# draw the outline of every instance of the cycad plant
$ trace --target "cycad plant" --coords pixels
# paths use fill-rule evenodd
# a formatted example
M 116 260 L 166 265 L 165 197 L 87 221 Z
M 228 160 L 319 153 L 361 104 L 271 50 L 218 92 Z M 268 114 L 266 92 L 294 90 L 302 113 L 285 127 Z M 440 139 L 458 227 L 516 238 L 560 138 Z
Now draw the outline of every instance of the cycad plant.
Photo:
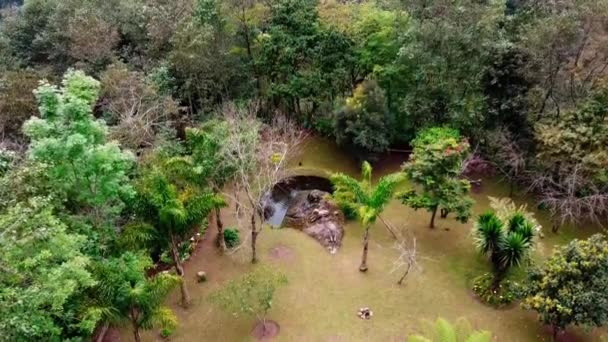
M 529 220 L 525 216 L 522 212 L 516 212 L 507 217 L 505 223 L 493 212 L 488 211 L 479 216 L 475 225 L 473 233 L 477 248 L 480 252 L 488 257 L 492 264 L 493 268 L 494 278 L 492 282 L 492 290 L 497 290 L 502 280 L 509 269 L 513 266 L 519 266 L 522 261 L 526 259 L 533 245 L 533 240 L 535 233 L 535 225 Z
M 426 326 L 426 331 L 425 336 L 419 335 L 408 336 L 408 342 L 490 342 L 492 339 L 492 334 L 488 331 L 473 331 L 467 320 L 460 319 L 454 324 L 451 323 L 442 318 L 438 318 L 435 322 L 425 322 Z
M 393 174 L 382 177 L 374 187 L 372 184 L 372 167 L 368 162 L 364 162 L 362 166 L 362 180 L 358 181 L 351 177 L 341 173 L 333 174 L 330 178 L 334 186 L 334 199 L 343 207 L 351 208 L 355 213 L 360 223 L 365 229 L 363 241 L 363 251 L 361 263 L 359 269 L 362 272 L 367 271 L 367 259 L 369 239 L 369 230 L 371 226 L 384 209 L 386 205 L 393 197 L 396 187 L 404 178 L 402 173 Z

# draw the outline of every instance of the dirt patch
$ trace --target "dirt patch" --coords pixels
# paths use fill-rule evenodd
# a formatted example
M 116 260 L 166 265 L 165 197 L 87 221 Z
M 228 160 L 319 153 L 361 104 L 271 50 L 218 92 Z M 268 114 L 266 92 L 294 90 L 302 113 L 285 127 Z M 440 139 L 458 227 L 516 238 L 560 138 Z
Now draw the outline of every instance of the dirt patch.
M 251 334 L 255 339 L 260 340 L 269 340 L 273 338 L 278 335 L 280 331 L 280 327 L 278 323 L 271 320 L 267 320 L 263 323 L 258 322 L 254 327 Z
M 284 245 L 277 245 L 269 250 L 269 253 L 272 258 L 276 260 L 283 261 L 290 261 L 294 259 L 294 254 L 293 250 L 289 247 Z

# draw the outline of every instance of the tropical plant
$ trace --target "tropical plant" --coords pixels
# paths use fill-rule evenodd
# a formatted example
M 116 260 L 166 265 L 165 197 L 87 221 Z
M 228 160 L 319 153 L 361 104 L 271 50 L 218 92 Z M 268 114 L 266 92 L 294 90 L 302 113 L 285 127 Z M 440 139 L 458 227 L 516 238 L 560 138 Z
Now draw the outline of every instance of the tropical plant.
M 494 212 L 486 212 L 479 216 L 473 230 L 476 247 L 480 252 L 488 257 L 493 266 L 494 278 L 491 285 L 492 290 L 496 291 L 499 287 L 501 282 L 509 269 L 514 266 L 518 266 L 527 258 L 534 243 L 533 239 L 536 232 L 536 227 L 522 213 L 518 212 L 513 213 L 506 221 L 501 220 Z
M 490 331 L 480 330 L 473 331 L 469 322 L 463 319 L 458 319 L 455 325 L 442 318 L 438 318 L 436 322 L 424 321 L 425 329 L 425 336 L 419 335 L 412 335 L 408 337 L 408 342 L 488 342 L 492 341 L 492 334 Z
M 227 248 L 232 248 L 238 246 L 240 242 L 240 238 L 238 229 L 234 228 L 227 228 L 224 232 L 224 238 L 225 244 Z
M 364 227 L 365 231 L 363 239 L 363 251 L 361 263 L 359 269 L 362 272 L 367 271 L 367 259 L 369 240 L 369 230 L 390 200 L 392 199 L 397 186 L 404 178 L 401 173 L 397 173 L 381 177 L 377 184 L 373 187 L 372 180 L 372 166 L 367 162 L 362 163 L 362 180 L 358 181 L 351 177 L 341 173 L 332 174 L 330 179 L 334 186 L 334 199 L 342 206 L 350 207 L 356 211 L 360 224 Z
M 444 213 L 442 217 L 446 216 L 450 212 L 456 212 L 456 219 L 465 223 L 471 215 L 470 210 L 474 202 L 467 194 L 471 188 L 468 180 L 460 178 L 463 166 L 463 162 L 469 152 L 469 144 L 467 140 L 461 138 L 457 130 L 444 127 L 435 127 L 421 131 L 413 142 L 413 152 L 408 160 L 403 166 L 403 170 L 409 180 L 421 187 L 421 191 L 411 190 L 399 196 L 403 203 L 417 210 L 422 208 L 432 213 L 430 224 L 430 228 L 434 228 L 435 216 L 440 207 Z
M 159 325 L 164 329 L 173 330 L 177 324 L 177 319 L 171 310 L 163 305 L 166 295 L 179 283 L 184 281 L 177 276 L 162 272 L 150 278 L 147 277 L 146 271 L 153 266 L 152 261 L 147 257 L 129 252 L 125 252 L 120 257 L 103 260 L 94 266 L 94 271 L 99 280 L 94 290 L 97 295 L 96 302 L 87 309 L 87 315 L 93 317 L 99 317 L 109 323 L 115 324 L 130 323 L 135 341 L 141 342 L 140 329 L 150 329 Z
M 261 266 L 237 279 L 231 281 L 224 287 L 211 294 L 210 298 L 211 302 L 217 305 L 235 316 L 242 314 L 256 317 L 259 324 L 266 325 L 266 319 L 268 312 L 272 307 L 275 292 L 278 288 L 287 284 L 287 279 L 285 275 L 266 266 Z
M 137 196 L 136 211 L 141 221 L 133 222 L 124 233 L 134 242 L 144 242 L 144 246 L 148 247 L 151 245 L 169 249 L 175 270 L 178 275 L 184 277 L 184 271 L 179 251 L 180 243 L 191 235 L 195 227 L 200 224 L 219 203 L 223 203 L 223 199 L 210 192 L 206 192 L 193 187 L 178 188 L 160 168 L 154 168 L 142 177 L 137 186 Z M 182 296 L 182 305 L 187 306 L 190 301 L 188 290 L 183 280 L 180 284 Z
M 555 338 L 570 325 L 593 327 L 599 327 L 608 323 L 608 293 L 606 289 L 608 285 L 608 242 L 603 234 L 596 234 L 586 240 L 573 240 L 568 245 L 557 248 L 551 258 L 539 269 L 532 270 L 529 274 L 524 291 L 526 298 L 522 304 L 524 308 L 537 311 L 541 322 L 552 325 Z

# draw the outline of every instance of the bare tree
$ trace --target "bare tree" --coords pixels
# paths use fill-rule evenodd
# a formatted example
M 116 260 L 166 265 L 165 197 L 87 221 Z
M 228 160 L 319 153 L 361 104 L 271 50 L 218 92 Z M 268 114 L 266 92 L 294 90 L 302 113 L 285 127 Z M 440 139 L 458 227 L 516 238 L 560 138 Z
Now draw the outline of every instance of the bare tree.
M 244 108 L 240 108 L 231 103 L 223 107 L 223 114 L 229 125 L 229 136 L 224 150 L 225 162 L 231 163 L 235 169 L 235 181 L 234 188 L 239 190 L 237 194 L 224 194 L 237 203 L 240 212 L 244 212 L 249 219 L 251 235 L 252 263 L 257 262 L 257 254 L 256 247 L 257 239 L 264 225 L 264 196 L 268 194 L 276 183 L 286 176 L 286 170 L 289 159 L 298 153 L 297 149 L 304 137 L 303 131 L 281 114 L 276 113 L 273 120 L 270 124 L 263 124 L 256 118 L 257 108 L 254 104 Z
M 493 167 L 501 173 L 509 182 L 509 197 L 513 197 L 514 188 L 517 181 L 521 178 L 526 167 L 525 153 L 520 148 L 513 136 L 506 128 L 499 128 L 488 135 L 488 144 L 491 150 Z
M 592 222 L 600 224 L 602 219 L 608 215 L 608 193 L 589 180 L 589 176 L 585 175 L 584 168 L 580 163 L 571 168 L 564 169 L 546 174 L 537 174 L 532 177 L 530 189 L 536 192 L 540 195 L 540 203 L 548 208 L 551 214 L 553 224 L 552 231 L 556 233 L 560 226 L 567 223 L 579 224 L 585 222 Z
M 399 252 L 399 256 L 393 263 L 393 268 L 390 273 L 393 273 L 399 271 L 403 272 L 400 278 L 397 282 L 398 285 L 402 285 L 403 282 L 411 270 L 421 271 L 421 268 L 417 260 L 418 260 L 417 241 L 413 235 L 411 238 L 405 238 L 400 240 L 402 241 L 395 242 L 394 248 Z

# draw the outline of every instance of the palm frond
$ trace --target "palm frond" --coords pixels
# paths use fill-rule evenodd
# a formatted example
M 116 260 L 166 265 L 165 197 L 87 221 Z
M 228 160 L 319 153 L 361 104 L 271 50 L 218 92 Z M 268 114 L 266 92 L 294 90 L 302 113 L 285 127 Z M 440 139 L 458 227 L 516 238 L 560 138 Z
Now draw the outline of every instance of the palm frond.
M 131 222 L 125 226 L 118 238 L 118 243 L 121 247 L 132 250 L 135 250 L 149 247 L 152 242 L 158 239 L 158 233 L 152 225 L 144 222 Z
M 152 314 L 151 319 L 154 325 L 173 330 L 177 327 L 178 323 L 177 317 L 171 309 L 167 307 L 158 307 Z
M 382 177 L 379 181 L 370 197 L 369 206 L 374 208 L 378 210 L 382 209 L 393 197 L 396 189 L 399 184 L 405 180 L 405 174 L 401 173 L 397 173 Z
M 492 333 L 488 331 L 475 331 L 464 341 L 467 342 L 491 342 L 492 338 Z
M 330 176 L 330 180 L 334 186 L 334 193 L 351 193 L 357 203 L 367 203 L 368 197 L 364 189 L 358 181 L 351 177 L 341 173 L 337 173 Z
M 369 162 L 365 161 L 363 161 L 361 169 L 362 181 L 367 187 L 371 186 L 372 168 L 371 164 Z
M 509 218 L 508 223 L 508 230 L 511 232 L 518 232 L 520 227 L 525 224 L 526 220 L 523 214 L 519 212 L 516 212 Z
M 446 320 L 442 318 L 438 318 L 435 324 L 435 335 L 437 341 L 446 342 L 457 342 L 457 335 L 453 325 Z

